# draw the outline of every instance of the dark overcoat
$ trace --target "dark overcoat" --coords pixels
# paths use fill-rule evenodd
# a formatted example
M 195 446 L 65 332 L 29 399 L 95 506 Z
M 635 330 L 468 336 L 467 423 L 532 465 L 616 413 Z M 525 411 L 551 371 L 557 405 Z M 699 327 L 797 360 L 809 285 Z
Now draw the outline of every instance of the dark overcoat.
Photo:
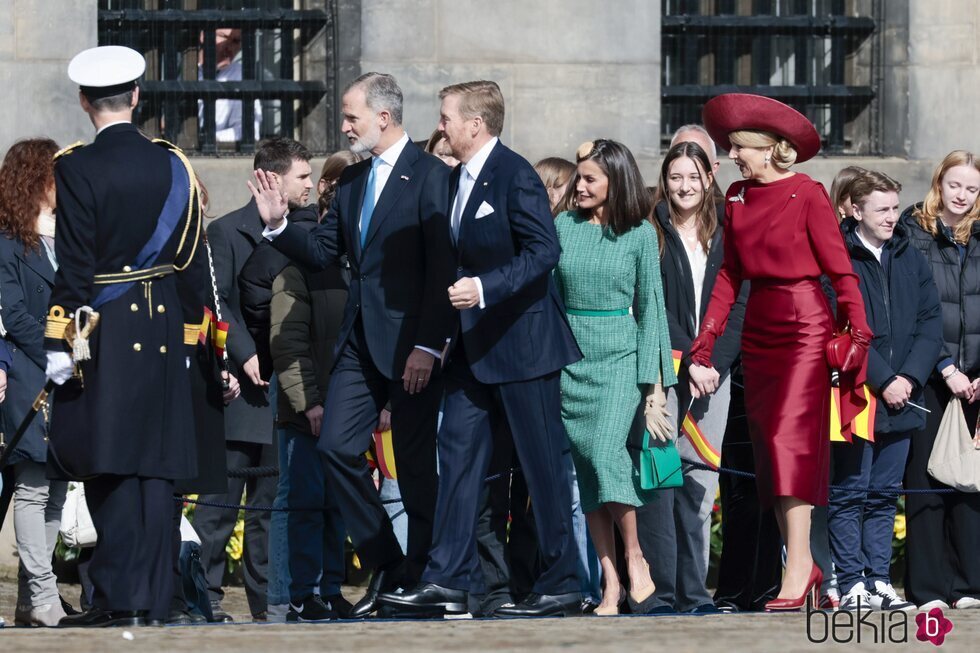
M 25 250 L 22 240 L 0 235 L 0 313 L 13 363 L 9 372 L 6 399 L 0 407 L 3 416 L 2 427 L 8 437 L 12 436 L 30 409 L 36 396 L 45 384 L 46 355 L 44 348 L 44 328 L 55 272 L 44 248 Z M 11 465 L 26 460 L 42 463 L 46 460 L 47 442 L 47 424 L 44 415 L 37 415 L 7 462 Z
M 90 339 L 92 358 L 80 364 L 81 378 L 70 380 L 54 391 L 48 462 L 50 475 L 79 479 L 106 474 L 182 480 L 197 475 L 195 435 L 187 359 L 193 351 L 193 322 L 200 324 L 200 315 L 185 316 L 178 290 L 179 282 L 206 288 L 206 257 L 199 251 L 200 215 L 193 192 L 196 187 L 171 149 L 151 142 L 131 123 L 119 123 L 103 129 L 91 144 L 59 157 L 54 167 L 58 202 L 56 250 L 58 264 L 46 329 L 45 347 L 49 350 L 69 349 L 63 336 L 64 322 L 82 306 L 94 306 L 106 286 L 122 290 L 122 295 L 97 306 L 102 320 Z M 160 217 L 169 196 L 176 205 L 181 217 L 152 260 L 140 265 L 138 256 L 160 227 Z M 116 275 L 111 283 L 101 283 L 107 274 Z M 185 332 L 191 331 L 190 344 L 185 344 Z M 161 272 L 139 272 L 153 268 Z
M 254 200 L 243 207 L 217 219 L 208 226 L 207 232 L 213 256 L 216 283 L 221 306 L 222 319 L 229 324 L 227 346 L 232 371 L 238 379 L 241 386 L 241 396 L 225 409 L 225 439 L 229 441 L 272 444 L 274 414 L 267 391 L 251 383 L 242 370 L 244 363 L 257 353 L 256 345 L 243 320 L 240 292 L 239 276 L 245 263 L 262 240 L 263 225 Z

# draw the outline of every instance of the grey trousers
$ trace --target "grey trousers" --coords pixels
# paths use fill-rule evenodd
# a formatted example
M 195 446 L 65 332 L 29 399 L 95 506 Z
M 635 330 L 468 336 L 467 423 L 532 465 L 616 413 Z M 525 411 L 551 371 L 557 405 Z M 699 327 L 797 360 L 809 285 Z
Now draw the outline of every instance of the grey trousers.
M 677 488 L 660 490 L 653 501 L 637 510 L 637 521 L 641 548 L 651 568 L 651 575 L 656 585 L 655 597 L 658 603 L 672 606 L 677 612 L 685 612 L 714 601 L 705 586 L 710 546 L 710 518 L 719 482 L 717 473 L 684 465 L 684 486 Z M 689 439 L 681 433 L 681 426 L 690 404 L 690 411 L 710 445 L 720 453 L 728 417 L 730 398 L 730 378 L 727 374 L 714 394 L 691 403 L 687 376 L 682 372 L 677 385 L 668 390 L 668 410 L 677 420 L 677 448 L 683 460 L 701 461 Z
M 18 606 L 26 609 L 59 602 L 59 594 L 51 563 L 60 525 L 61 514 L 68 484 L 62 481 L 49 481 L 46 477 L 44 464 L 24 460 L 15 467 L 14 496 L 14 526 L 19 559 L 18 580 Z

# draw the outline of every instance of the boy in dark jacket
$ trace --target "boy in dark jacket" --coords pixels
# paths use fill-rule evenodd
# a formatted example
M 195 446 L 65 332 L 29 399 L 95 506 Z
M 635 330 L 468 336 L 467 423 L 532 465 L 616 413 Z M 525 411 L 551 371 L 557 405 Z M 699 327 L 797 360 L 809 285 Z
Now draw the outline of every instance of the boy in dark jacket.
M 866 494 L 868 487 L 900 490 L 912 432 L 925 426 L 922 391 L 942 347 L 941 308 L 931 269 L 923 254 L 909 245 L 908 233 L 899 222 L 899 184 L 885 175 L 871 170 L 854 182 L 850 195 L 855 215 L 841 224 L 859 282 L 871 328 L 875 334 L 869 354 L 867 384 L 877 400 L 873 442 L 855 437 L 852 443 L 836 443 L 833 448 L 833 484 L 847 489 L 830 490 L 829 519 L 831 547 L 841 595 L 840 609 L 915 610 L 915 606 L 897 594 L 890 582 L 891 543 L 896 511 L 896 494 Z

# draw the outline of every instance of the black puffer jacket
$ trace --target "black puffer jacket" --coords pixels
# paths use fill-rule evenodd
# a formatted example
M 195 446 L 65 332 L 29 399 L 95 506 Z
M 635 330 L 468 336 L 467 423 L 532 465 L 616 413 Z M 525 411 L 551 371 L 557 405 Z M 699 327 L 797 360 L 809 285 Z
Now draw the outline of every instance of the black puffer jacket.
M 944 347 L 937 360 L 937 364 L 948 358 L 964 373 L 972 379 L 980 375 L 980 221 L 974 224 L 971 236 L 966 246 L 966 255 L 962 265 L 957 245 L 941 230 L 935 237 L 923 229 L 912 215 L 913 210 L 920 205 L 914 205 L 903 212 L 902 223 L 907 228 L 911 243 L 926 256 L 932 270 L 942 306 L 942 315 Z M 938 379 L 938 371 L 933 373 Z
M 272 286 L 275 279 L 290 262 L 290 259 L 272 246 L 271 242 L 263 238 L 261 242 L 256 246 L 242 267 L 238 279 L 240 306 L 245 325 L 254 341 L 260 367 L 262 378 L 267 379 L 274 371 L 269 341 L 270 331 L 270 304 L 273 293 Z M 290 221 L 310 230 L 318 224 L 316 206 L 311 205 L 290 213 Z
M 922 406 L 922 389 L 933 371 L 942 347 L 942 320 L 939 300 L 931 269 L 923 254 L 909 244 L 906 227 L 899 223 L 886 248 L 889 259 L 887 276 L 884 268 L 856 235 L 857 221 L 848 217 L 842 226 L 854 270 L 858 277 L 869 325 L 874 335 L 869 352 L 867 369 L 868 383 L 877 395 L 899 375 L 911 380 L 915 389 L 910 400 Z M 924 414 L 908 405 L 896 412 L 879 401 L 876 413 L 875 431 L 880 433 L 909 431 L 925 427 Z
M 685 362 L 693 340 L 697 335 L 697 325 L 704 317 L 723 258 L 723 230 L 720 223 L 710 243 L 701 299 L 700 314 L 695 316 L 695 292 L 690 264 L 681 239 L 671 222 L 666 201 L 660 201 L 655 208 L 655 218 L 660 225 L 664 244 L 661 266 L 665 303 L 672 350 L 680 351 Z M 740 352 L 742 325 L 750 282 L 745 282 L 738 298 L 733 307 L 724 332 L 715 345 L 712 356 L 712 361 L 716 370 L 724 377 Z M 719 207 L 719 215 L 723 215 L 723 207 Z

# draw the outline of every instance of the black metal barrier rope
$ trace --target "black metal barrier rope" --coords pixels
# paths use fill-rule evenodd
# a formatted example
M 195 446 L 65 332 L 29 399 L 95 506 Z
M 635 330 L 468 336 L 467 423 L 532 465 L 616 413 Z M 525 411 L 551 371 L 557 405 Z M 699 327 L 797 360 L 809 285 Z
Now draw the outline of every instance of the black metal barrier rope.
M 855 488 L 837 485 L 830 485 L 829 489 L 852 493 L 885 495 L 920 494 L 944 494 L 959 493 L 960 491 L 953 488 L 919 489 L 891 488 Z M 681 459 L 682 463 L 699 469 L 721 473 L 725 473 L 746 478 L 756 478 L 754 473 L 723 467 L 716 468 L 701 462 Z
M 946 494 L 961 493 L 953 488 L 927 488 L 919 489 L 897 488 L 854 488 L 830 484 L 829 489 L 850 493 L 888 495 L 925 494 Z M 174 500 L 189 504 L 229 509 L 280 512 L 323 511 L 324 507 L 304 508 L 280 508 L 272 506 L 254 506 L 186 499 L 182 497 L 175 497 Z M 228 476 L 232 478 L 253 477 L 265 477 L 278 475 L 278 468 L 270 466 L 246 467 L 229 470 Z M 701 462 L 681 458 L 682 464 L 698 469 L 754 479 L 755 473 L 724 467 L 716 468 Z M 484 482 L 490 482 L 509 474 L 522 471 L 518 466 L 507 471 L 487 477 Z M 382 501 L 383 504 L 400 503 L 400 499 Z

